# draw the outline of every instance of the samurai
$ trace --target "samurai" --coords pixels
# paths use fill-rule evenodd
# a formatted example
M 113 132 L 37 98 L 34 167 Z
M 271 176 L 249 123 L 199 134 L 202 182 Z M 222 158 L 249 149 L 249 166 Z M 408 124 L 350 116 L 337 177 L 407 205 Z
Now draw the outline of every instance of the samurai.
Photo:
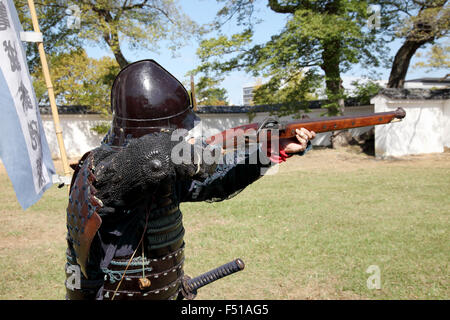
M 284 162 L 295 154 L 303 155 L 310 149 L 315 133 L 305 129 L 297 130 L 295 138 L 279 139 L 277 144 L 227 151 L 227 161 L 201 161 L 200 155 L 209 155 L 211 159 L 221 159 L 226 156 L 220 147 L 208 145 L 203 137 L 196 133 L 200 119 L 193 110 L 190 95 L 179 80 L 153 60 L 142 60 L 130 64 L 121 70 L 112 85 L 111 96 L 112 124 L 100 146 L 86 153 L 73 168 L 74 172 L 71 183 L 67 210 L 66 299 L 144 299 L 153 300 L 186 298 L 183 289 L 185 249 L 183 219 L 179 203 L 205 201 L 212 202 L 230 199 L 262 176 L 261 172 L 277 163 Z M 178 139 L 173 139 L 175 131 L 184 133 Z M 175 161 L 176 156 L 181 157 L 185 161 Z M 265 157 L 269 161 L 259 161 Z

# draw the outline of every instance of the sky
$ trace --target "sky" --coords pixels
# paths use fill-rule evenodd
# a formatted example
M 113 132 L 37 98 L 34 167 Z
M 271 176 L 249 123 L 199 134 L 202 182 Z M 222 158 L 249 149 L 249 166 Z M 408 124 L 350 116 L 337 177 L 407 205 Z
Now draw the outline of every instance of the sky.
M 122 46 L 122 50 L 126 58 L 131 62 L 143 59 L 153 59 L 174 75 L 178 79 L 184 83 L 190 83 L 186 73 L 195 68 L 200 64 L 200 60 L 196 57 L 196 51 L 199 44 L 195 41 L 177 51 L 175 58 L 170 51 L 162 46 L 157 54 L 148 50 L 130 51 L 126 46 Z M 286 21 L 287 16 L 273 12 L 265 6 L 266 1 L 260 2 L 261 3 L 257 8 L 257 16 L 263 19 L 262 23 L 258 24 L 255 30 L 255 38 L 256 42 L 261 43 L 269 40 L 271 35 L 278 33 L 283 27 Z M 205 24 L 211 22 L 222 5 L 213 0 L 178 0 L 183 11 L 199 24 Z M 226 89 L 228 93 L 228 102 L 232 105 L 241 105 L 243 100 L 242 95 L 243 87 L 252 85 L 257 81 L 253 77 L 242 72 L 233 72 L 225 78 L 220 86 Z M 413 58 L 410 65 L 406 79 L 412 79 L 424 77 L 441 77 L 450 72 L 450 70 L 441 70 L 429 72 L 425 69 L 421 68 L 412 68 L 417 59 Z M 344 88 L 350 87 L 350 82 L 362 78 L 367 75 L 368 71 L 362 66 L 357 65 L 351 70 L 342 75 Z M 112 56 L 112 54 L 108 49 L 96 47 L 88 47 L 87 52 L 89 56 L 96 58 L 106 55 Z M 227 23 L 221 31 L 225 34 L 230 35 L 239 30 L 233 23 Z M 379 80 L 388 80 L 390 69 L 386 68 L 380 68 L 376 70 L 379 75 Z M 402 42 L 400 40 L 392 42 L 389 46 L 391 52 L 391 56 L 394 56 Z

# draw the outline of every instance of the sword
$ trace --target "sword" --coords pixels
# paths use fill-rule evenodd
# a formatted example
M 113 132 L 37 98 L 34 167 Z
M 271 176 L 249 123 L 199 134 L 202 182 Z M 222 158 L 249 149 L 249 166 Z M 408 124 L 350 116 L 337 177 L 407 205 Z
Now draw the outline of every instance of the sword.
M 244 262 L 240 259 L 236 259 L 219 267 L 209 271 L 196 277 L 191 279 L 189 276 L 184 276 L 182 283 L 182 294 L 186 299 L 191 300 L 195 299 L 198 289 L 215 281 L 239 271 L 243 270 L 245 266 Z

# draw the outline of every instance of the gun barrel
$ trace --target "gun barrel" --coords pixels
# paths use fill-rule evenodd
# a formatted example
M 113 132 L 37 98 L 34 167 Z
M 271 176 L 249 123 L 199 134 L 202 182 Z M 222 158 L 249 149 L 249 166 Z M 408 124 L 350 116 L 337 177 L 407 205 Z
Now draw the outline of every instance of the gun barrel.
M 271 121 L 272 129 L 278 129 L 278 132 L 273 132 L 273 135 L 279 138 L 288 138 L 295 137 L 296 133 L 296 129 L 302 128 L 319 133 L 369 126 L 385 124 L 400 121 L 407 115 L 403 108 L 399 108 L 394 111 L 374 113 L 364 115 L 356 116 L 325 117 L 312 119 L 303 119 L 298 121 L 277 123 L 277 126 Z M 244 135 L 246 143 L 259 141 L 259 137 L 254 135 L 261 129 L 265 129 L 264 124 L 256 123 L 251 123 L 226 130 L 210 137 L 205 141 L 209 144 L 221 144 L 223 148 L 234 147 L 238 144 L 237 140 L 237 136 Z
M 279 137 L 282 138 L 287 138 L 295 136 L 296 134 L 295 130 L 302 128 L 319 133 L 362 127 L 385 124 L 393 122 L 399 121 L 405 117 L 406 113 L 404 109 L 398 108 L 397 110 L 390 112 L 386 112 L 374 113 L 366 115 L 356 116 L 330 117 L 302 120 L 300 121 L 287 123 L 284 130 L 280 132 Z

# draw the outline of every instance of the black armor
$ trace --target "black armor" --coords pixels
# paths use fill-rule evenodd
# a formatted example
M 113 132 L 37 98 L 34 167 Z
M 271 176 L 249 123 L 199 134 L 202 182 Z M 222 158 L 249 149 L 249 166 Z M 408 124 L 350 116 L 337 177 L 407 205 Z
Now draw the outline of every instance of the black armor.
M 120 159 L 120 151 L 116 151 L 106 144 L 92 151 L 81 163 L 70 192 L 71 202 L 78 195 L 78 202 L 93 200 L 97 203 L 85 206 L 88 210 L 87 215 L 68 206 L 68 257 L 67 270 L 73 270 L 74 266 L 80 266 L 82 271 L 80 288 L 67 287 L 67 297 L 71 299 L 84 298 L 111 299 L 114 295 L 115 299 L 170 299 L 178 296 L 183 275 L 184 250 L 182 215 L 178 204 L 187 201 L 220 201 L 233 196 L 261 176 L 261 164 L 245 164 L 251 154 L 235 155 L 235 162 L 231 164 L 220 164 L 211 172 L 204 168 L 199 171 L 173 168 L 168 174 L 152 181 L 138 191 L 127 193 L 128 187 L 111 187 L 107 184 L 98 184 L 95 175 L 106 163 L 111 164 L 113 159 Z M 139 280 L 144 277 L 149 279 L 151 284 L 148 288 L 139 288 Z M 89 224 L 99 220 L 102 222 L 88 229 Z M 82 221 L 84 217 L 84 225 L 75 225 L 74 220 Z M 79 193 L 80 187 L 89 186 L 84 193 Z M 92 184 L 85 177 L 93 177 Z M 122 180 L 117 180 L 116 184 L 122 184 Z M 93 239 L 84 239 L 90 235 Z M 97 225 L 96 233 L 92 233 Z M 86 243 L 91 245 L 86 249 Z M 68 278 L 72 274 L 67 272 Z
M 249 163 L 249 159 L 256 159 L 259 149 L 233 152 L 232 160 L 208 165 L 195 160 L 194 155 L 208 150 L 204 144 L 186 145 L 184 150 L 191 150 L 191 162 L 176 165 L 169 157 L 175 144 L 188 142 L 170 140 L 170 130 L 177 128 L 192 129 L 191 120 L 195 118 L 190 108 L 187 92 L 175 78 L 150 59 L 130 65 L 119 73 L 112 90 L 114 115 L 113 126 L 101 146 L 87 153 L 76 166 L 72 181 L 67 214 L 68 242 L 66 272 L 67 299 L 174 299 L 181 296 L 181 285 L 183 278 L 184 248 L 182 216 L 179 206 L 181 202 L 194 201 L 220 201 L 234 196 L 261 176 L 261 168 L 269 166 L 258 162 Z M 155 78 L 164 79 L 159 83 Z M 80 276 L 78 283 L 75 275 Z M 149 82 L 143 85 L 140 81 Z

